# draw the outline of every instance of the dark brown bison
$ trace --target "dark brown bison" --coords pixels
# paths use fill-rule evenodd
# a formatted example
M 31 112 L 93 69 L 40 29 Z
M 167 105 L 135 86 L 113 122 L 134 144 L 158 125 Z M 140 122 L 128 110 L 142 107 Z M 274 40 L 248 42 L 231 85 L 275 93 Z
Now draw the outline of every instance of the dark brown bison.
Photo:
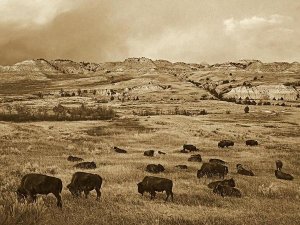
M 276 160 L 275 164 L 276 162 L 276 169 L 280 171 L 281 171 L 281 170 L 283 166 L 283 164 L 281 160 Z
M 285 173 L 279 170 L 275 170 L 275 174 L 276 178 L 286 180 L 292 180 L 294 179 L 292 175 Z
M 226 174 L 227 176 L 228 171 L 228 167 L 220 164 L 210 163 L 203 163 L 203 164 L 200 169 L 200 170 L 197 171 L 197 177 L 200 178 L 206 175 L 209 179 L 210 178 L 214 176 L 218 176 L 223 179 Z
M 160 164 L 157 165 L 153 164 L 149 164 L 148 166 L 147 164 L 146 170 L 147 172 L 154 173 L 159 173 L 164 171 L 166 169 Z
M 120 153 L 127 153 L 127 151 L 123 149 L 116 147 L 114 147 L 115 152 Z
M 229 179 L 228 179 L 217 181 L 212 182 L 208 184 L 208 187 L 211 189 L 213 189 L 219 185 L 224 185 L 232 187 L 235 187 L 235 182 L 233 178 Z
M 194 151 L 199 151 L 199 150 L 196 146 L 189 144 L 184 144 L 183 146 L 183 150 L 186 150 L 191 152 Z
M 224 148 L 224 147 L 228 148 L 230 146 L 234 146 L 234 142 L 229 140 L 222 140 L 218 143 L 218 147 L 220 148 Z
M 83 161 L 83 159 L 79 157 L 73 156 L 69 155 L 71 156 L 68 156 L 67 160 L 72 162 Z
M 160 151 L 158 151 L 158 155 L 159 154 L 165 155 L 167 153 Z
M 211 163 L 215 163 L 225 165 L 226 163 L 226 162 L 220 159 L 218 159 L 212 158 L 214 159 L 209 159 L 210 164 Z
M 174 167 L 181 169 L 188 169 L 187 165 L 177 165 Z
M 165 200 L 166 202 L 168 199 L 170 195 L 172 199 L 173 202 L 173 194 L 172 190 L 173 184 L 172 180 L 171 180 L 164 178 L 150 176 L 146 176 L 142 181 L 137 184 L 138 188 L 138 192 L 143 195 L 145 191 L 146 192 L 150 193 L 151 197 L 151 199 L 154 199 L 156 194 L 156 192 L 161 192 L 165 191 L 167 196 Z
M 258 145 L 258 142 L 255 140 L 246 140 L 246 142 L 245 142 L 247 146 L 254 146 Z
M 236 188 L 225 185 L 218 185 L 213 189 L 213 193 L 220 195 L 223 197 L 228 196 L 232 197 L 236 197 L 240 198 L 241 196 L 241 191 Z
M 78 163 L 74 165 L 75 168 L 86 169 L 95 169 L 97 167 L 95 162 L 80 162 L 82 163 Z
M 98 201 L 101 196 L 101 194 L 100 190 L 102 183 L 102 179 L 99 175 L 95 174 L 88 173 L 82 172 L 77 172 L 73 174 L 70 184 L 67 185 L 67 187 L 71 193 L 72 195 L 77 197 L 81 195 L 82 192 L 84 192 L 86 198 L 87 198 L 90 191 L 95 190 L 97 194 L 97 196 L 96 201 L 97 199 Z
M 236 167 L 237 169 L 237 173 L 242 175 L 249 176 L 254 176 L 254 173 L 250 170 L 245 169 L 241 164 L 237 164 Z
M 62 190 L 63 185 L 61 179 L 55 177 L 47 176 L 47 175 L 31 173 L 26 175 L 21 179 L 21 183 L 17 190 L 17 197 L 19 202 L 23 199 L 27 199 L 29 197 L 33 202 L 34 200 L 35 203 L 37 194 L 41 194 L 46 195 L 51 193 L 56 197 L 57 201 L 57 205 L 58 207 L 62 207 L 62 203 L 60 194 Z
M 153 157 L 154 155 L 154 150 L 148 150 L 144 152 L 144 156 L 146 156 Z
M 191 155 L 188 159 L 188 161 L 195 162 L 202 162 L 202 159 L 200 154 L 195 154 L 197 155 Z

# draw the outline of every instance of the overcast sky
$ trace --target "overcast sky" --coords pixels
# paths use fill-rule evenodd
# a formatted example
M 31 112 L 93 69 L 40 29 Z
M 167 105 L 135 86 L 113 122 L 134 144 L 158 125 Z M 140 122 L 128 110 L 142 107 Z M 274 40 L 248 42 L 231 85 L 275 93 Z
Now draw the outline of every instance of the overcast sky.
M 55 59 L 59 58 L 80 61 L 87 61 L 98 62 L 123 60 L 129 57 L 148 57 L 154 59 L 166 59 L 173 62 L 178 61 L 201 63 L 206 62 L 211 63 L 233 61 L 241 59 L 259 59 L 266 62 L 275 61 L 300 61 L 300 0 L 174 0 L 14 0 L 0 0 L 0 64 L 5 65 L 28 59 L 37 58 Z

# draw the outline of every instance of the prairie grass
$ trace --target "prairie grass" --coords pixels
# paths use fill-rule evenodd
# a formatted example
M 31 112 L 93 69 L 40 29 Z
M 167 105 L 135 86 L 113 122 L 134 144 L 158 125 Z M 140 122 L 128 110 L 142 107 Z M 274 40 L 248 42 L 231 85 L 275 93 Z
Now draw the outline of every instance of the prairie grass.
M 231 114 L 209 114 L 205 116 L 188 117 L 179 115 L 165 115 L 146 117 L 137 117 L 119 118 L 114 121 L 86 121 L 60 122 L 0 123 L 0 162 L 0 224 L 70 224 L 74 225 L 97 224 L 172 224 L 180 225 L 193 224 L 221 225 L 226 224 L 234 225 L 251 224 L 257 225 L 266 224 L 295 225 L 300 223 L 300 188 L 299 173 L 300 160 L 299 143 L 293 135 L 289 138 L 284 138 L 290 130 L 294 133 L 295 124 L 279 123 L 271 117 L 265 120 L 246 118 L 248 122 L 245 122 L 245 115 L 237 116 L 235 110 L 231 109 Z M 196 174 L 202 163 L 186 161 L 190 155 L 179 153 L 184 143 L 194 144 L 200 148 L 200 153 L 205 163 L 211 158 L 220 158 L 227 162 L 229 169 L 228 178 L 233 177 L 243 197 L 239 199 L 227 197 L 223 198 L 212 193 L 206 184 L 217 179 L 197 178 Z M 17 203 L 15 192 L 23 175 L 32 171 L 58 177 L 62 179 L 64 187 L 62 192 L 63 210 L 56 208 L 56 199 L 51 195 L 38 197 L 37 203 Z M 100 201 L 95 201 L 96 195 L 93 190 L 88 198 L 73 198 L 66 188 L 74 172 L 79 171 L 73 167 L 74 163 L 66 161 L 67 155 L 77 155 L 87 161 L 96 161 L 97 168 L 88 172 L 100 174 L 103 178 L 102 195 Z M 173 179 L 174 202 L 165 202 L 166 193 L 159 193 L 153 202 L 147 193 L 142 196 L 137 192 L 137 183 L 150 174 L 145 171 L 146 165 L 151 163 L 162 164 L 166 170 L 157 176 Z M 277 180 L 274 175 L 275 161 L 280 158 L 284 163 L 284 170 L 296 178 L 292 181 Z M 235 167 L 239 162 L 253 170 L 255 177 L 238 176 Z M 233 139 L 236 145 L 227 149 L 218 149 L 217 144 L 220 139 Z M 168 154 L 151 157 L 143 156 L 143 151 L 150 149 L 161 150 Z M 256 147 L 247 147 L 244 142 L 247 138 L 257 139 L 260 144 Z M 128 154 L 119 154 L 113 151 L 113 145 L 127 150 Z M 288 121 L 299 112 L 296 111 L 290 115 L 282 116 L 281 120 Z M 280 133 L 276 132 L 277 127 L 264 127 L 267 122 L 281 127 Z M 174 167 L 180 163 L 189 166 L 186 171 Z M 234 118 L 235 123 L 227 123 L 225 116 Z M 243 123 L 248 126 L 236 126 Z

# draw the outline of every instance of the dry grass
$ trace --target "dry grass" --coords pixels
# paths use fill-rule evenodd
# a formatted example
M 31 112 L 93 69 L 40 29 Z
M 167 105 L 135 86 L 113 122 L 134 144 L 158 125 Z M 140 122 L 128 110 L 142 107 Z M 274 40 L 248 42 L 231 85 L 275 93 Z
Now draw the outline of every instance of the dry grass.
M 176 115 L 162 115 L 147 117 L 128 115 L 112 121 L 42 122 L 20 123 L 0 123 L 0 162 L 0 224 L 52 224 L 94 224 L 221 224 L 255 224 L 281 224 L 288 225 L 299 224 L 300 220 L 299 208 L 300 190 L 299 170 L 300 164 L 299 142 L 297 138 L 299 134 L 299 109 L 293 108 L 288 115 L 281 113 L 275 108 L 279 116 L 267 116 L 259 107 L 253 107 L 252 112 L 244 115 L 242 106 L 223 103 L 217 106 L 212 103 L 201 103 L 201 108 L 206 108 L 212 114 L 191 117 Z M 196 144 L 200 149 L 203 160 L 207 162 L 209 158 L 220 158 L 228 162 L 229 170 L 228 177 L 233 177 L 243 196 L 241 199 L 225 198 L 214 195 L 207 185 L 211 180 L 205 178 L 198 180 L 195 172 L 200 168 L 201 163 L 187 161 L 190 154 L 182 154 L 178 152 L 184 143 Z M 54 196 L 40 196 L 37 204 L 21 204 L 16 202 L 16 197 L 14 193 L 23 175 L 30 172 L 37 172 L 55 176 L 63 180 L 64 187 L 62 195 L 63 201 L 63 210 L 56 209 Z M 83 198 L 74 199 L 65 187 L 75 171 L 73 163 L 66 161 L 67 155 L 77 155 L 88 161 L 94 160 L 99 167 L 89 172 L 100 174 L 104 180 L 101 200 L 97 203 L 94 192 L 87 200 Z M 149 174 L 143 170 L 148 163 L 161 163 L 167 170 L 158 176 L 174 180 L 174 202 L 164 202 L 165 194 L 159 193 L 154 201 L 150 201 L 149 195 L 142 196 L 138 194 L 136 184 Z M 274 175 L 275 159 L 281 159 L 284 163 L 284 170 L 294 174 L 295 181 L 284 181 L 276 179 Z M 251 168 L 255 172 L 256 177 L 245 177 L 236 174 L 235 166 L 239 162 Z M 235 141 L 235 147 L 227 149 L 217 149 L 217 142 L 222 139 L 231 139 Z M 168 153 L 150 158 L 143 156 L 143 151 L 150 149 L 160 150 Z M 260 143 L 258 147 L 245 147 L 244 140 L 257 139 Z M 111 149 L 114 145 L 128 150 L 128 154 L 117 154 Z M 174 167 L 179 164 L 188 164 L 188 170 L 181 170 Z M 230 110 L 230 114 L 225 114 L 226 110 Z

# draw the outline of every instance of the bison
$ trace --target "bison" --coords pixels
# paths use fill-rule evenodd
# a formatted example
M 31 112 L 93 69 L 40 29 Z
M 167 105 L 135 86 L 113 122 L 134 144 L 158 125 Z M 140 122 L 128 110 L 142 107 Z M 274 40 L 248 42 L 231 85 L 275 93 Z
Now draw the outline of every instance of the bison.
M 223 179 L 226 174 L 227 176 L 228 171 L 228 167 L 220 164 L 210 163 L 203 163 L 203 164 L 200 169 L 200 170 L 197 171 L 197 177 L 200 178 L 206 175 L 209 179 L 210 178 L 214 176 L 218 176 Z
M 255 140 L 246 140 L 246 142 L 245 142 L 247 146 L 254 146 L 258 145 L 258 142 Z
M 223 197 L 227 196 L 236 197 L 240 198 L 241 196 L 241 191 L 236 188 L 230 186 L 224 185 L 218 185 L 213 189 L 213 193 L 221 195 Z
M 189 144 L 184 144 L 183 146 L 183 150 L 186 150 L 191 152 L 194 151 L 199 151 L 199 150 L 196 146 Z
M 71 156 L 68 156 L 67 160 L 72 162 L 83 161 L 83 159 L 79 157 L 73 156 L 69 155 Z
M 116 147 L 114 147 L 115 152 L 120 153 L 127 153 L 127 151 L 123 149 Z
M 147 172 L 152 173 L 159 173 L 164 171 L 166 169 L 160 164 L 157 165 L 153 164 L 149 164 L 148 166 L 147 164 L 146 170 Z
M 220 148 L 224 148 L 224 147 L 228 148 L 230 146 L 234 146 L 234 142 L 229 140 L 222 140 L 218 143 L 218 147 Z
M 283 166 L 283 164 L 281 160 L 277 160 L 275 161 L 276 165 L 276 169 L 279 171 L 281 171 L 281 170 Z
M 286 180 L 292 180 L 294 179 L 292 175 L 285 173 L 279 170 L 275 170 L 275 174 L 276 178 Z
M 82 163 L 78 163 L 74 165 L 75 168 L 86 169 L 95 169 L 96 167 L 96 163 L 94 162 L 80 162 Z
M 219 185 L 223 185 L 231 187 L 235 187 L 235 182 L 233 178 L 229 179 L 227 179 L 219 181 L 215 181 L 208 184 L 208 187 L 211 189 L 213 189 Z
M 181 169 L 188 169 L 187 165 L 177 165 L 174 167 Z
M 165 191 L 167 196 L 165 200 L 166 202 L 168 199 L 170 195 L 172 199 L 173 202 L 173 191 L 172 193 L 173 184 L 172 180 L 164 178 L 157 177 L 151 176 L 146 176 L 142 181 L 137 184 L 138 188 L 138 192 L 143 195 L 145 191 L 146 192 L 150 193 L 151 197 L 151 199 L 154 199 L 156 195 L 156 192 L 161 192 Z
M 56 197 L 57 201 L 57 206 L 61 208 L 62 207 L 62 203 L 60 194 L 62 190 L 63 185 L 61 179 L 54 177 L 41 174 L 32 173 L 26 175 L 21 179 L 21 183 L 17 190 L 17 195 L 18 201 L 20 201 L 29 197 L 35 202 L 36 200 L 36 195 L 39 194 L 47 195 L 51 193 Z
M 219 159 L 211 158 L 213 159 L 209 159 L 210 164 L 211 163 L 215 163 L 225 165 L 226 163 L 226 162 L 220 159 Z
M 188 159 L 188 161 L 195 162 L 202 162 L 202 159 L 200 154 L 195 154 L 197 155 L 191 155 Z
M 153 157 L 154 155 L 154 150 L 148 150 L 144 152 L 144 156 L 146 156 Z
M 101 189 L 102 182 L 102 178 L 98 174 L 94 174 L 82 172 L 77 172 L 73 174 L 70 184 L 67 185 L 67 187 L 71 193 L 72 195 L 77 197 L 81 195 L 81 192 L 84 192 L 86 198 L 87 198 L 90 191 L 95 190 L 97 194 L 96 201 L 97 199 L 98 201 L 101 196 L 100 187 Z
M 242 175 L 249 176 L 254 176 L 254 173 L 250 170 L 245 169 L 241 164 L 237 164 L 236 167 L 237 169 L 237 173 Z
M 165 155 L 167 153 L 160 151 L 158 151 L 158 155 L 159 154 Z

